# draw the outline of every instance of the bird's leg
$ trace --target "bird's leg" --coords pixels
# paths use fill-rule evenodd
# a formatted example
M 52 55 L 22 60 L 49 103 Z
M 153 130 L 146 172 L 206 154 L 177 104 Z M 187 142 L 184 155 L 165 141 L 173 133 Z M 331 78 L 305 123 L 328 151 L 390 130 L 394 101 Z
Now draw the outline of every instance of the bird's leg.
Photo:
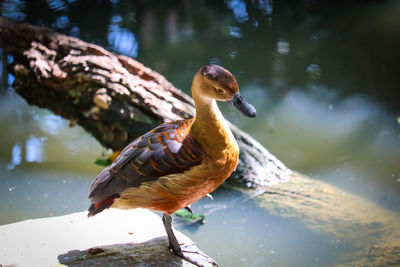
M 209 199 L 213 200 L 213 198 L 211 194 L 207 193 L 204 197 L 206 198 L 210 198 Z
M 189 212 L 190 212 L 191 215 L 193 215 L 193 213 L 190 207 L 190 205 L 186 206 L 185 209 Z
M 194 243 L 190 244 L 184 245 L 182 249 L 172 229 L 172 217 L 164 212 L 162 220 L 168 237 L 169 242 L 169 246 L 173 253 L 177 256 L 197 266 L 201 267 L 214 266 L 219 266 L 215 261 L 198 249 Z
M 173 253 L 179 256 L 181 256 L 182 252 L 178 241 L 177 240 L 175 235 L 173 232 L 171 224 L 172 222 L 172 218 L 171 216 L 164 213 L 163 216 L 162 220 L 168 237 L 170 250 L 171 248 L 173 252 Z

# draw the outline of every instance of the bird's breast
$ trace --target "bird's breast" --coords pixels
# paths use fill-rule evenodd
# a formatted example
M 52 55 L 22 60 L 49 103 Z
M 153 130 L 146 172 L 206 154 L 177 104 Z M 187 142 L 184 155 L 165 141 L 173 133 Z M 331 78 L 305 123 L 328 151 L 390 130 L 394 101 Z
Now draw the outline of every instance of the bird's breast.
M 238 150 L 231 149 L 220 154 L 220 158 L 210 157 L 205 157 L 201 164 L 194 167 L 182 173 L 163 176 L 154 181 L 145 182 L 139 187 L 132 187 L 128 188 L 121 193 L 119 197 L 111 207 L 127 209 L 140 207 L 170 214 L 195 202 L 202 198 L 207 194 L 213 191 L 227 179 L 235 169 L 238 162 Z

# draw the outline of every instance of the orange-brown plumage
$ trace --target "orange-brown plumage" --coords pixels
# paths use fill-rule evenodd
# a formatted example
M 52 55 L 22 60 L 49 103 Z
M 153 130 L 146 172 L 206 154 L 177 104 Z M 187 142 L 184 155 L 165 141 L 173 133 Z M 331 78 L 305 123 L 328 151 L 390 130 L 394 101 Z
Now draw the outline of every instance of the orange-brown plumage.
M 205 195 L 215 190 L 224 180 L 228 178 L 237 165 L 238 159 L 238 148 L 236 142 L 230 132 L 223 122 L 220 121 L 219 116 L 214 114 L 209 118 L 207 128 L 203 128 L 196 120 L 185 120 L 183 126 L 176 128 L 176 133 L 175 140 L 184 140 L 187 138 L 193 138 L 202 149 L 201 162 L 180 173 L 174 173 L 158 177 L 156 180 L 144 182 L 138 187 L 130 187 L 123 191 L 111 207 L 126 209 L 141 207 L 170 214 L 197 201 Z M 171 151 L 165 146 L 166 153 L 179 168 L 183 167 L 178 163 L 185 159 L 197 159 L 193 149 L 195 144 L 189 142 L 185 142 L 180 151 L 181 153 L 176 153 L 176 160 Z M 153 159 L 149 158 L 151 165 L 157 170 L 159 167 Z M 215 131 L 209 131 L 211 126 Z M 213 146 L 208 146 L 209 142 Z M 209 138 L 213 141 L 208 142 Z M 162 134 L 169 136 L 165 133 Z
M 106 168 L 97 176 L 90 189 L 89 196 L 91 203 L 88 216 L 92 216 L 109 207 L 124 209 L 143 208 L 163 212 L 163 222 L 168 238 L 170 247 L 174 254 L 198 266 L 218 265 L 214 261 L 203 253 L 183 250 L 173 232 L 171 224 L 172 219 L 170 214 L 184 207 L 190 210 L 189 205 L 213 191 L 227 179 L 236 167 L 238 162 L 239 150 L 236 142 L 215 101 L 228 101 L 247 117 L 255 117 L 256 110 L 239 95 L 237 82 L 231 73 L 217 65 L 206 65 L 197 72 L 192 82 L 192 93 L 197 113 L 193 119 L 182 120 L 163 124 L 136 139 L 125 148 L 111 165 Z
M 232 101 L 235 96 L 239 96 L 237 83 L 234 77 L 227 70 L 215 65 L 209 65 L 200 69 L 195 76 L 192 85 L 192 93 L 196 109 L 196 116 L 192 119 L 171 122 L 161 125 L 140 137 L 127 146 L 116 160 L 100 174 L 92 184 L 89 197 L 93 204 L 89 209 L 89 215 L 94 215 L 105 208 L 110 207 L 124 209 L 145 208 L 170 214 L 193 203 L 213 191 L 229 177 L 237 165 L 239 152 L 237 144 L 218 107 L 215 100 L 226 101 Z

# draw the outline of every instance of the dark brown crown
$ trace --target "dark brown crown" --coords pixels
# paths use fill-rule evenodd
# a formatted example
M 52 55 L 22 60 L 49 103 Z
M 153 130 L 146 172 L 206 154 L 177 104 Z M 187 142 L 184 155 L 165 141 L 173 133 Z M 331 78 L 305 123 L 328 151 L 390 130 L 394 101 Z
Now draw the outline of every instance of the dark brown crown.
M 221 87 L 226 89 L 232 92 L 233 93 L 237 93 L 239 89 L 238 90 L 238 85 L 234 76 L 227 70 L 217 65 L 204 65 L 199 71 L 201 74 L 210 79 L 218 83 Z

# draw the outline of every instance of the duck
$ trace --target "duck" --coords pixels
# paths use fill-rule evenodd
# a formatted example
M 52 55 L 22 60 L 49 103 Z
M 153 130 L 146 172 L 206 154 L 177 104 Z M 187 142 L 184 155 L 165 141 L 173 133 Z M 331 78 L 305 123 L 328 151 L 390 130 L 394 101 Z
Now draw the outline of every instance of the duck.
M 88 217 L 93 216 L 108 208 L 127 209 L 143 208 L 162 213 L 162 220 L 168 237 L 169 247 L 174 254 L 198 266 L 204 266 L 201 260 L 217 266 L 216 262 L 207 256 L 202 254 L 206 259 L 199 260 L 199 255 L 193 255 L 193 251 L 187 250 L 181 247 L 172 229 L 172 219 L 171 214 L 183 208 L 190 210 L 189 205 L 208 195 L 225 181 L 235 169 L 239 160 L 239 148 L 233 135 L 216 102 L 223 101 L 230 103 L 246 117 L 252 118 L 256 117 L 256 109 L 240 95 L 238 83 L 232 73 L 219 65 L 211 64 L 202 67 L 195 74 L 192 83 L 191 90 L 195 108 L 195 114 L 193 118 L 169 122 L 162 124 L 134 140 L 124 148 L 114 162 L 107 167 L 95 178 L 89 190 L 89 199 L 91 203 L 88 210 Z

